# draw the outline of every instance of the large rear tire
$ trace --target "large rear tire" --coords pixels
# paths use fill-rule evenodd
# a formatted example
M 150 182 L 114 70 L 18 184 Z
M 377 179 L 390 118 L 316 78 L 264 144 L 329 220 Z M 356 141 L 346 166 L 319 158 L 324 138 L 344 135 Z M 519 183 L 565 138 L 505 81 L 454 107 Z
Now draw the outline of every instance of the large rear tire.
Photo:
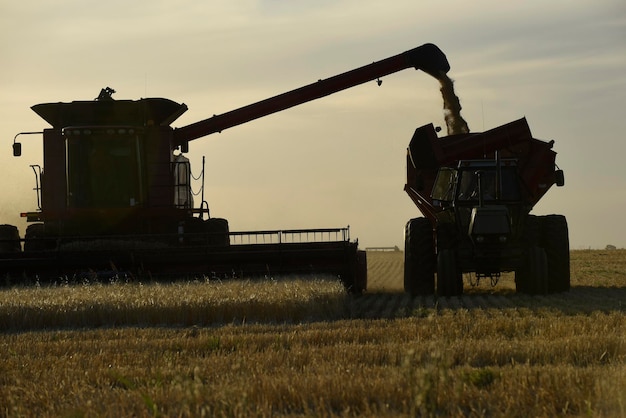
M 424 295 L 433 295 L 435 292 L 435 283 L 434 279 L 435 265 L 435 255 L 433 237 L 433 230 L 431 222 L 425 218 L 415 218 L 408 221 L 405 228 L 405 248 L 404 279 L 404 290 L 413 296 Z
M 565 292 L 570 290 L 570 260 L 568 230 L 567 222 L 565 217 L 561 215 L 548 215 L 541 218 L 541 245 L 545 250 L 547 258 L 548 280 L 548 293 L 554 293 Z
M 518 268 L 515 273 L 516 291 L 520 293 L 524 293 L 534 295 L 543 295 L 548 293 L 548 268 L 546 252 L 543 248 L 537 246 L 533 246 L 528 249 L 526 257 L 526 263 Z

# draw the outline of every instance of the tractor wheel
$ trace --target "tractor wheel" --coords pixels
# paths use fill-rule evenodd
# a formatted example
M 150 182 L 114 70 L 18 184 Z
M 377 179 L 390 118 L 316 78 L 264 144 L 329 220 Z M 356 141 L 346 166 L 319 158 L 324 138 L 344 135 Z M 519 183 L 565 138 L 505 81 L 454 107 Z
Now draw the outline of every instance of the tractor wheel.
M 554 293 L 565 292 L 570 290 L 570 261 L 568 231 L 568 225 L 565 217 L 561 215 L 549 215 L 541 218 L 541 228 L 542 246 L 545 250 L 547 258 L 548 278 L 548 293 Z
M 523 237 L 528 248 L 535 246 L 540 246 L 541 242 L 540 235 L 540 222 L 538 217 L 534 215 L 527 215 L 525 224 Z
M 405 248 L 404 279 L 404 290 L 413 296 L 422 295 L 432 295 L 435 291 L 434 273 L 435 269 L 435 255 L 433 239 L 433 230 L 431 222 L 425 218 L 414 218 L 407 223 L 405 229 Z
M 440 251 L 437 257 L 437 295 L 441 297 L 460 296 L 463 292 L 463 288 L 462 275 L 459 273 L 454 250 L 450 249 L 445 249 Z
M 524 293 L 534 295 L 548 294 L 548 268 L 546 252 L 543 248 L 537 246 L 533 246 L 527 249 L 526 263 L 518 268 L 515 273 L 516 290 L 520 293 Z
M 21 252 L 20 236 L 19 235 L 18 229 L 16 226 L 4 224 L 5 225 L 0 225 L 0 253 L 17 253 Z

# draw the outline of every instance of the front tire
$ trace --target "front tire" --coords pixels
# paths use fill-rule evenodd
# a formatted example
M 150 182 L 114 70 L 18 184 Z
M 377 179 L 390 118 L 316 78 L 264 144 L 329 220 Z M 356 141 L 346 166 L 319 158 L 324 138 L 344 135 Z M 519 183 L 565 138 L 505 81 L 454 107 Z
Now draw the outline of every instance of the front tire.
M 433 239 L 433 230 L 431 222 L 425 218 L 414 218 L 407 222 L 405 229 L 405 243 L 404 284 L 404 290 L 413 296 L 424 295 L 433 295 L 435 291 L 434 270 L 435 272 L 435 255 Z
M 440 251 L 437 257 L 437 295 L 443 297 L 460 296 L 463 292 L 463 288 L 462 275 L 459 273 L 454 250 L 450 249 L 446 249 Z

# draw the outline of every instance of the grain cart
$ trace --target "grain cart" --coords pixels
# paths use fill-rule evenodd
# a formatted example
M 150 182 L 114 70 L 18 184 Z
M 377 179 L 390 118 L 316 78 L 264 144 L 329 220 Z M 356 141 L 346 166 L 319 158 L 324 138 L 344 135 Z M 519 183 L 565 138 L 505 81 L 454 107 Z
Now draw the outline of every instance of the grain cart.
M 565 217 L 560 215 L 537 216 L 530 214 L 534 206 L 554 184 L 564 186 L 563 172 L 555 164 L 556 153 L 552 150 L 554 141 L 545 142 L 532 137 L 527 121 L 523 118 L 485 132 L 451 135 L 439 138 L 433 124 L 418 128 L 411 139 L 407 154 L 407 177 L 405 190 L 424 216 L 409 220 L 405 228 L 405 258 L 404 287 L 407 292 L 416 295 L 427 295 L 436 293 L 441 296 L 455 296 L 463 293 L 463 273 L 472 273 L 477 281 L 487 277 L 495 284 L 503 272 L 515 272 L 516 291 L 531 294 L 543 294 L 570 290 L 568 226 Z
M 136 100 L 113 100 L 114 89 L 104 88 L 95 100 L 38 104 L 31 108 L 53 127 L 43 130 L 43 167 L 35 166 L 38 210 L 21 214 L 30 222 L 23 239 L 13 225 L 0 226 L 0 273 L 8 274 L 48 276 L 74 275 L 78 272 L 126 271 L 136 274 L 212 275 L 271 274 L 312 272 L 338 274 L 350 291 L 359 292 L 366 288 L 365 252 L 358 250 L 358 242 L 351 241 L 348 228 L 331 228 L 307 230 L 231 232 L 226 219 L 212 217 L 204 199 L 197 205 L 193 204 L 189 181 L 189 161 L 184 157 L 191 141 L 318 98 L 409 68 L 420 69 L 434 76 L 447 72 L 450 68 L 445 56 L 435 45 L 426 44 L 403 53 L 183 127 L 174 128 L 170 125 L 187 110 L 187 106 L 165 98 L 147 98 Z M 21 155 L 21 144 L 14 139 L 13 151 L 15 156 Z

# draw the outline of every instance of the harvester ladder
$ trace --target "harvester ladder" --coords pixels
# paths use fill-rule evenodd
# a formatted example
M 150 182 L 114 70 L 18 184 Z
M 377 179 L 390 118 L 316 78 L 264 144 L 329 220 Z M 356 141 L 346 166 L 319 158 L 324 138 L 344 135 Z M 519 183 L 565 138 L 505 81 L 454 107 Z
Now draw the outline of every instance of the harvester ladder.
M 41 183 L 42 169 L 40 165 L 30 165 L 35 175 L 36 185 L 36 187 L 32 190 L 36 191 L 37 199 L 37 206 L 39 211 L 43 210 L 42 209 L 41 202 Z

